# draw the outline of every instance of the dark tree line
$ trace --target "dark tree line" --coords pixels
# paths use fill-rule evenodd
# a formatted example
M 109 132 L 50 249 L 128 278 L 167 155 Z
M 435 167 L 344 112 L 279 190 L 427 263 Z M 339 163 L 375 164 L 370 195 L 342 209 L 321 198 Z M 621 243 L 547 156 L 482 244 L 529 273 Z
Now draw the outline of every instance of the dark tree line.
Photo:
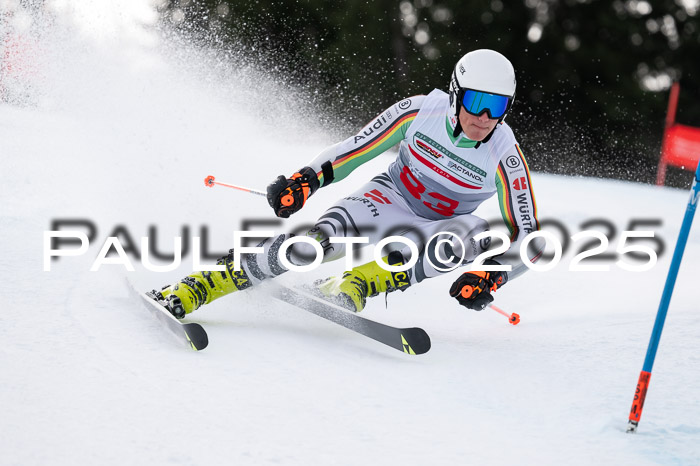
M 174 0 L 161 6 L 163 22 L 180 30 L 197 32 L 228 47 L 267 70 L 285 76 L 289 84 L 308 91 L 309 99 L 343 123 L 347 134 L 393 102 L 409 95 L 425 93 L 436 87 L 445 90 L 454 64 L 468 50 L 493 47 L 513 61 L 518 79 L 518 95 L 509 119 L 535 171 L 601 176 L 649 182 L 654 180 L 670 83 L 676 79 L 682 84 L 678 118 L 681 123 L 700 126 L 700 29 L 698 3 L 691 0 L 520 0 L 509 2 L 502 0 L 378 0 L 356 1 L 301 0 Z M 689 173 L 671 170 L 669 184 L 688 185 Z

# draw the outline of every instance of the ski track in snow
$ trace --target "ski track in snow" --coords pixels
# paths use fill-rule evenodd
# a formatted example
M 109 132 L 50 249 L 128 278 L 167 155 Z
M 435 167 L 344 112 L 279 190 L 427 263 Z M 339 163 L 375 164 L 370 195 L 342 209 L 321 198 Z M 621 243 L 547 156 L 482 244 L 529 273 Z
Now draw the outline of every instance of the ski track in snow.
M 687 192 L 622 182 L 532 174 L 540 217 L 561 220 L 573 235 L 587 219 L 609 218 L 621 232 L 633 218 L 662 219 L 662 226 L 654 229 L 667 247 L 655 268 L 642 273 L 625 272 L 612 264 L 609 272 L 568 272 L 571 251 L 552 272 L 530 272 L 497 292 L 496 305 L 521 315 L 522 323 L 514 327 L 494 311 L 475 312 L 459 307 L 446 293 L 457 272 L 388 296 L 371 299 L 362 316 L 396 326 L 420 326 L 430 334 L 433 347 L 426 355 L 410 357 L 303 311 L 268 298 L 263 287 L 219 300 L 192 315 L 209 333 L 210 347 L 197 354 L 173 339 L 125 290 L 125 274 L 143 289 L 156 288 L 191 272 L 191 254 L 175 272 L 151 273 L 136 262 L 134 273 L 118 265 L 103 265 L 98 272 L 88 272 L 107 235 L 121 224 L 138 240 L 155 224 L 161 250 L 172 250 L 172 238 L 188 225 L 192 236 L 208 225 L 212 250 L 226 252 L 243 218 L 272 219 L 265 199 L 201 185 L 209 173 L 224 181 L 262 188 L 279 173 L 292 173 L 332 140 L 311 123 L 314 115 L 295 116 L 293 99 L 281 100 L 278 117 L 269 115 L 269 94 L 276 87 L 251 71 L 203 82 L 190 52 L 187 66 L 163 45 L 134 46 L 121 53 L 109 44 L 82 37 L 59 50 L 49 47 L 43 63 L 52 73 L 38 85 L 38 104 L 22 107 L 0 103 L 0 152 L 2 159 L 0 261 L 4 308 L 0 314 L 1 366 L 0 464 L 380 464 L 700 464 L 700 407 L 694 394 L 700 386 L 695 263 L 700 262 L 700 232 L 692 229 L 667 320 L 638 434 L 623 432 L 687 199 Z M 87 218 L 97 224 L 97 237 L 86 256 L 53 260 L 51 272 L 43 272 L 43 233 L 54 219 Z M 361 167 L 347 180 L 319 191 L 304 210 L 278 230 L 314 221 L 333 202 L 384 168 L 394 155 L 390 153 Z M 342 264 L 324 264 L 313 277 L 338 273 Z M 477 213 L 492 219 L 499 215 L 494 200 Z M 290 274 L 280 279 L 293 285 L 311 278 Z

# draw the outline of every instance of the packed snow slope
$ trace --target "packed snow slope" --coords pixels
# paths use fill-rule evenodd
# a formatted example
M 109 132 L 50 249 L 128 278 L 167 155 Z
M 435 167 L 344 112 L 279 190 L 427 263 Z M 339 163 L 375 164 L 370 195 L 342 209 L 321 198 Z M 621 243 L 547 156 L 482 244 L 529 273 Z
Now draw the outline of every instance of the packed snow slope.
M 371 299 L 362 316 L 396 326 L 425 328 L 434 346 L 422 357 L 403 354 L 289 305 L 272 300 L 263 287 L 223 298 L 190 315 L 209 331 L 210 346 L 196 353 L 175 340 L 126 292 L 125 276 L 144 289 L 159 287 L 191 272 L 192 254 L 186 255 L 179 269 L 168 272 L 149 272 L 132 256 L 133 272 L 118 264 L 104 264 L 95 272 L 89 271 L 104 242 L 116 229 L 135 240 L 151 235 L 161 251 L 171 252 L 174 236 L 208 236 L 208 250 L 225 252 L 245 219 L 274 220 L 264 198 L 222 188 L 206 189 L 202 180 L 210 173 L 222 181 L 262 188 L 277 175 L 293 173 L 332 140 L 288 90 L 276 87 L 270 77 L 247 70 L 214 72 L 216 62 L 185 48 L 167 48 L 152 31 L 148 40 L 103 37 L 65 26 L 38 38 L 40 71 L 27 103 L 0 103 L 1 208 L 0 215 L 0 267 L 3 309 L 0 313 L 0 401 L 0 465 L 247 464 L 554 464 L 698 464 L 700 460 L 700 374 L 697 266 L 700 261 L 700 228 L 692 229 L 663 335 L 639 432 L 625 434 L 626 421 L 688 196 L 684 191 L 612 181 L 534 174 L 532 180 L 545 230 L 571 243 L 559 264 L 548 272 L 529 272 L 496 292 L 496 305 L 523 318 L 517 327 L 492 310 L 476 312 L 458 306 L 447 292 L 458 271 L 390 296 Z M 570 265 L 586 240 L 570 241 L 573 234 L 594 227 L 610 237 L 608 252 L 615 252 L 622 232 L 640 218 L 665 246 L 655 267 L 643 272 L 624 271 L 612 258 L 584 264 L 608 265 L 609 271 L 570 271 Z M 86 219 L 97 227 L 87 254 L 51 261 L 51 271 L 44 271 L 44 232 L 67 219 Z M 313 221 L 335 201 L 386 167 L 393 153 L 360 167 L 350 178 L 318 192 L 302 212 L 272 229 L 281 232 Z M 342 263 L 330 263 L 309 274 L 288 274 L 280 279 L 290 285 L 341 272 Z M 499 215 L 494 200 L 477 213 L 491 220 Z M 48 40 L 58 32 L 67 36 L 61 42 Z M 641 243 L 659 250 L 660 244 L 644 239 Z

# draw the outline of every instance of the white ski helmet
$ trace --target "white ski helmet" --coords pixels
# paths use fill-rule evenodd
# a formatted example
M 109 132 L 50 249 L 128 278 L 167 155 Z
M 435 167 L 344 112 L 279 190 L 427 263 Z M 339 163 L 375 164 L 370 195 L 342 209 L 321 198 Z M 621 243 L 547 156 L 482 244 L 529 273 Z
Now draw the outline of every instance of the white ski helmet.
M 493 50 L 487 49 L 480 49 L 468 53 L 459 60 L 454 69 L 450 83 L 449 95 L 452 114 L 457 118 L 461 107 L 466 90 L 470 90 L 509 97 L 508 102 L 503 114 L 498 116 L 500 122 L 504 119 L 515 97 L 516 83 L 514 68 L 509 60 L 501 54 Z

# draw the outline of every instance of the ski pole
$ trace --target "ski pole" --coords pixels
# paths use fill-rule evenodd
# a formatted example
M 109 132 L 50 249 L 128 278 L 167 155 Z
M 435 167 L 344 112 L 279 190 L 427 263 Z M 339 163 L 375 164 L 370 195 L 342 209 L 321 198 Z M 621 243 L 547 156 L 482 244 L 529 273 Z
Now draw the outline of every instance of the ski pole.
M 231 184 L 219 182 L 215 182 L 215 176 L 210 175 L 204 179 L 205 185 L 209 187 L 213 187 L 214 185 L 218 185 L 231 188 L 258 195 L 262 196 L 267 197 L 267 193 L 262 191 Z M 289 206 L 293 204 L 295 200 L 290 188 L 286 188 L 286 195 L 281 197 L 281 204 L 285 206 Z
M 700 163 L 696 170 L 694 179 L 691 189 L 690 196 L 677 241 L 656 317 L 642 370 L 639 377 L 628 421 L 627 433 L 632 433 L 636 432 L 641 415 L 658 346 L 678 272 L 689 234 L 697 204 L 700 197 Z
M 258 195 L 267 197 L 267 194 L 265 192 L 253 189 L 235 185 L 215 181 L 215 176 L 210 175 L 205 178 L 204 182 L 207 187 L 212 187 L 215 185 L 231 188 Z
M 520 317 L 517 313 L 510 314 L 496 306 L 492 304 L 489 304 L 488 307 L 501 314 L 507 317 L 512 325 L 517 325 L 520 321 Z M 460 292 L 461 296 L 467 299 L 476 291 L 476 288 L 470 285 L 465 285 Z
M 509 321 L 512 325 L 517 325 L 520 321 L 520 316 L 516 313 L 508 314 L 507 312 L 492 304 L 489 304 L 488 308 L 489 307 L 495 311 L 507 317 Z

